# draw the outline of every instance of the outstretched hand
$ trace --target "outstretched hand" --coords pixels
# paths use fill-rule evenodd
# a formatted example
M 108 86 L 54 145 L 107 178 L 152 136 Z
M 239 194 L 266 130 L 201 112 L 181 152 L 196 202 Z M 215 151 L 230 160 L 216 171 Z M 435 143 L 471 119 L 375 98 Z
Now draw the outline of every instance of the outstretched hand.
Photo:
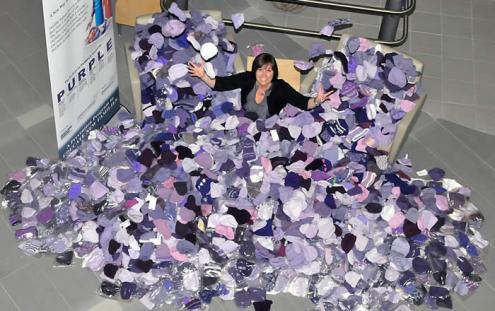
M 317 105 L 318 105 L 329 99 L 331 95 L 332 94 L 336 91 L 334 90 L 332 90 L 328 92 L 324 92 L 323 87 L 319 86 L 317 90 L 317 94 L 315 98 L 315 101 Z
M 187 65 L 188 71 L 191 76 L 200 78 L 200 79 L 204 77 L 205 74 L 204 61 L 200 64 L 198 65 L 191 61 L 189 61 Z

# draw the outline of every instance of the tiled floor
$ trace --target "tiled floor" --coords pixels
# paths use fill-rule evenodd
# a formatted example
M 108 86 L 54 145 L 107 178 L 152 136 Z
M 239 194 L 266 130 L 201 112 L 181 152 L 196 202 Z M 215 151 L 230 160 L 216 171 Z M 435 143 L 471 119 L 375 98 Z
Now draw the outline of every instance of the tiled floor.
M 495 228 L 495 192 L 495 100 L 493 94 L 495 77 L 495 0 L 417 0 L 417 6 L 411 22 L 412 31 L 406 44 L 399 48 L 425 63 L 424 87 L 428 93 L 428 100 L 401 152 L 409 155 L 417 169 L 439 166 L 445 169 L 448 175 L 473 189 L 472 201 L 484 212 L 487 220 L 482 229 L 484 236 L 492 242 L 483 256 L 488 269 L 481 287 L 476 294 L 468 299 L 455 298 L 455 310 L 492 310 L 495 303 Z M 56 149 L 42 20 L 41 0 L 0 0 L 0 134 L 0 176 L 3 181 L 7 172 L 23 166 L 24 159 L 27 155 L 56 157 Z M 93 310 L 145 310 L 139 303 L 128 304 L 102 299 L 96 295 L 97 279 L 92 273 L 76 266 L 65 269 L 51 268 L 51 258 L 36 259 L 25 256 L 18 251 L 12 233 L 2 213 L 0 220 L 0 310 Z M 379 18 L 343 12 L 306 8 L 298 14 L 286 13 L 275 8 L 271 2 L 262 0 L 189 0 L 189 7 L 197 9 L 222 9 L 225 17 L 243 10 L 248 21 L 270 22 L 274 24 L 317 30 L 329 20 L 338 17 L 351 17 L 356 25 L 349 31 L 359 35 L 377 36 Z M 247 45 L 261 42 L 276 56 L 302 59 L 306 57 L 306 47 L 317 40 L 244 29 L 235 35 L 242 55 L 248 54 Z M 124 27 L 119 38 L 118 53 L 120 93 L 122 102 L 131 109 L 131 93 L 122 43 L 133 38 L 132 30 Z M 273 310 L 310 310 L 312 305 L 290 296 L 276 297 Z M 215 302 L 210 310 L 235 310 L 234 304 Z M 386 0 L 354 0 L 349 2 L 381 6 Z M 330 42 L 329 47 L 335 48 L 336 42 Z

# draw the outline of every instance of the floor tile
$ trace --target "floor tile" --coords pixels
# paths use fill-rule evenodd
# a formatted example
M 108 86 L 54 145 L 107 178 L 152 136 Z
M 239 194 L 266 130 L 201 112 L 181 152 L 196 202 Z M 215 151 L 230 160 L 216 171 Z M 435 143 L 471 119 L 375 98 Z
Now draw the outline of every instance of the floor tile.
M 382 18 L 379 16 L 366 14 L 354 13 L 350 13 L 350 18 L 352 22 L 356 24 L 367 25 L 378 26 L 381 24 Z M 379 5 L 372 5 L 371 0 L 369 4 L 367 0 L 366 5 L 372 6 L 379 7 Z
M 138 301 L 134 301 L 127 303 L 125 302 L 112 300 L 101 297 L 96 296 L 90 301 L 94 302 L 90 309 L 73 309 L 76 311 L 137 311 L 137 310 L 141 311 L 148 310 Z M 170 309 L 163 306 L 163 309 L 168 310 Z
M 17 247 L 18 244 L 13 232 L 7 227 L 6 223 L 2 220 L 0 223 L 0 244 L 3 250 L 0 259 L 0 280 L 3 280 L 7 276 L 11 274 L 20 268 L 25 267 L 37 259 L 24 255 Z
M 21 7 L 26 3 L 32 2 L 30 1 L 32 0 L 4 0 L 0 1 L 0 12 L 7 13 L 14 11 Z
M 258 5 L 257 7 L 260 12 L 272 13 L 276 13 L 283 14 L 287 12 L 275 6 L 279 4 L 279 3 L 274 2 L 270 1 L 258 1 Z M 301 8 L 296 9 L 295 12 L 299 12 L 302 14 L 306 14 L 303 12 L 307 9 L 303 7 L 299 7 Z
M 6 107 L 5 103 L 1 100 L 0 101 L 0 123 L 12 120 L 13 117 L 10 113 Z
M 0 69 L 7 66 L 11 63 L 7 56 L 2 50 L 0 47 L 0 56 L 2 60 L 2 62 L 0 64 Z M 1 17 L 6 15 L 0 15 L 0 18 L 3 18 Z
M 475 94 L 474 87 L 473 83 L 466 79 L 466 82 L 455 80 L 447 79 L 443 79 L 442 87 L 443 87 L 442 93 L 442 97 L 444 102 L 450 102 L 463 104 L 469 106 L 476 106 L 475 98 Z
M 289 294 L 285 293 L 284 294 L 272 295 L 268 295 L 266 299 L 273 300 L 272 311 L 290 311 L 309 310 L 313 310 L 316 306 L 308 300 L 310 299 L 305 299 L 293 296 Z M 235 303 L 231 301 L 227 301 L 225 304 L 225 310 L 236 310 Z
M 430 151 L 445 162 L 447 170 L 453 170 L 466 181 L 466 185 L 472 187 L 487 198 L 491 198 L 495 199 L 495 195 L 493 191 L 493 185 L 495 181 L 495 172 L 487 165 L 482 163 L 480 158 L 468 147 L 446 129 L 438 123 L 434 122 L 418 133 L 417 136 L 418 140 Z
M 53 109 L 51 105 L 44 104 L 37 107 L 36 108 L 16 117 L 17 120 L 21 126 L 25 129 L 32 127 L 50 118 L 53 118 Z
M 41 310 L 62 311 L 66 311 L 69 307 L 57 291 L 53 286 L 38 268 L 36 265 L 30 265 L 15 272 L 2 280 L 6 290 L 21 310 L 30 311 Z
M 430 77 L 425 75 L 422 79 L 422 86 L 428 97 L 427 98 L 431 100 L 441 101 L 442 99 L 442 82 L 440 78 Z
M 346 30 L 346 33 L 350 33 L 357 36 L 361 36 L 366 37 L 371 39 L 375 39 L 378 38 L 379 32 L 379 26 L 365 25 L 358 24 L 354 24 L 350 29 Z
M 485 283 L 483 283 L 471 297 L 461 298 L 463 303 L 468 310 L 491 310 L 495 304 L 495 292 L 488 287 Z
M 243 10 L 248 8 L 250 6 L 248 2 L 244 0 L 224 0 L 225 4 L 225 5 L 220 7 L 222 7 L 222 12 L 225 16 L 225 18 L 230 18 L 231 15 L 239 12 Z M 190 8 L 194 8 L 196 7 L 191 4 L 193 3 L 189 3 Z M 218 3 L 215 3 L 216 7 L 217 11 L 219 7 Z M 208 1 L 200 1 L 203 2 L 210 2 Z
M 2 311 L 20 311 L 19 309 L 12 300 L 7 293 L 2 285 L 1 287 L 0 285 L 0 306 L 2 307 Z
M 442 33 L 448 35 L 456 36 L 460 37 L 471 38 L 473 29 L 472 28 L 472 22 L 470 18 L 459 17 L 455 16 L 451 16 L 443 15 L 442 18 Z M 467 43 L 470 43 L 469 39 Z
M 455 293 L 452 295 L 453 309 L 455 311 L 470 311 L 465 305 L 462 299 L 462 297 Z
M 22 135 L 26 133 L 22 127 L 15 118 L 11 119 L 0 123 L 0 132 L 5 133 L 9 133 L 9 135 L 0 135 L 0 152 L 5 148 L 3 147 L 12 143 L 15 143 L 17 138 Z
M 276 57 L 280 56 L 280 52 L 276 49 L 275 45 L 270 42 L 264 38 L 260 36 L 260 32 L 255 30 L 247 29 L 247 28 L 237 34 L 236 35 L 235 39 L 238 46 L 238 52 L 243 56 L 247 55 L 251 55 L 250 50 L 246 46 L 251 45 L 258 43 L 262 43 L 265 47 L 265 51 L 273 53 Z M 242 57 L 243 61 L 244 61 L 245 57 Z
M 486 83 L 482 81 L 477 81 L 475 88 L 477 103 L 479 107 L 495 109 L 495 102 L 493 94 L 494 94 L 494 84 L 488 83 Z
M 415 53 L 413 56 L 417 59 L 423 62 L 423 75 L 440 78 L 441 77 L 442 69 L 442 57 L 440 56 L 428 54 Z
M 54 160 L 58 158 L 58 149 L 57 142 L 55 138 L 56 133 L 55 130 L 55 122 L 53 117 L 51 117 L 42 122 L 31 127 L 26 130 L 32 138 L 36 141 L 43 151 L 49 158 Z
M 467 145 L 471 150 L 482 158 L 486 160 L 490 158 L 495 155 L 493 152 L 495 144 L 495 136 L 480 132 L 463 126 L 453 122 L 450 120 L 446 120 L 440 119 L 439 122 L 449 131 L 457 138 Z
M 477 111 L 478 113 L 478 129 L 486 133 L 493 134 L 495 133 L 495 110 L 492 108 L 485 108 L 479 107 Z
M 4 183 L 5 183 L 8 181 L 7 174 L 12 171 L 11 170 L 2 158 L 0 158 L 0 187 L 3 187 Z M 3 213 L 2 214 L 3 216 Z
M 474 41 L 474 52 L 475 60 L 480 61 L 482 61 L 495 62 L 495 41 L 475 40 Z
M 485 222 L 479 231 L 482 234 L 483 238 L 489 241 L 493 244 L 495 241 L 495 231 L 491 225 L 491 220 L 495 219 L 495 205 L 486 198 L 474 190 L 473 191 L 470 200 L 481 212 L 485 218 Z M 469 185 L 464 183 L 464 184 L 472 189 Z
M 91 302 L 92 298 L 94 297 L 100 283 L 95 275 L 89 270 L 82 268 L 79 260 L 70 267 L 56 268 L 50 267 L 42 272 L 48 278 L 70 306 L 74 309 L 84 310 L 84 308 L 88 309 L 92 305 Z
M 9 66 L 0 69 L 0 98 L 14 117 L 25 113 L 37 107 L 41 104 L 40 96 L 27 82 L 12 65 L 7 65 Z
M 190 9 L 201 10 L 218 10 L 221 6 L 223 13 L 223 18 L 230 18 L 230 15 L 237 12 L 249 7 L 249 5 L 246 1 L 242 0 L 237 1 L 235 0 L 219 0 L 215 1 L 193 0 L 189 0 L 188 5 Z
M 315 306 L 309 299 L 305 299 L 297 297 L 284 293 L 285 294 L 272 295 L 268 295 L 266 298 L 273 301 L 271 311 L 305 310 L 313 310 Z M 240 310 L 240 308 L 236 306 L 235 302 L 231 301 L 220 301 L 219 305 L 223 307 L 225 311 L 229 310 Z
M 495 21 L 491 20 L 479 19 L 473 19 L 473 38 L 476 40 L 486 40 L 495 41 L 495 32 L 492 30 L 495 29 Z
M 95 297 L 91 300 L 92 304 L 91 308 L 85 309 L 74 309 L 74 311 L 143 311 L 148 310 L 138 301 L 125 302 L 112 300 L 103 298 L 95 295 Z M 167 311 L 173 309 L 169 306 L 165 306 L 161 308 Z
M 495 15 L 495 2 L 491 1 L 474 1 L 472 2 L 473 10 L 473 17 L 475 18 L 492 19 Z
M 415 12 L 411 17 L 411 29 L 414 31 L 430 33 L 437 34 L 441 34 L 441 19 L 439 14 L 433 14 L 421 12 Z
M 18 8 L 10 11 L 9 14 L 15 21 L 17 25 L 23 29 L 26 33 L 42 47 L 46 44 L 45 38 L 44 21 L 42 11 L 42 1 L 20 1 Z
M 282 10 L 278 9 L 277 8 L 277 12 L 287 14 L 288 17 L 299 18 L 297 17 L 317 18 L 318 16 L 319 11 L 330 11 L 320 8 L 314 7 L 307 5 L 309 6 L 302 6 L 301 9 L 297 10 L 294 12 L 286 12 Z
M 443 70 L 443 78 L 448 79 L 464 81 L 472 81 L 474 72 L 474 62 L 471 60 L 458 59 L 448 58 L 444 58 L 442 62 Z
M 320 20 L 326 23 L 327 23 L 335 19 L 342 18 L 350 18 L 350 12 L 345 11 L 341 10 L 329 9 L 319 9 L 318 12 L 318 16 Z
M 476 127 L 476 112 L 472 106 L 468 106 L 448 103 L 444 102 L 443 111 L 443 118 L 467 127 L 473 128 Z
M 425 148 L 421 142 L 417 139 L 415 135 L 410 135 L 406 140 L 399 153 L 398 158 L 402 158 L 407 155 L 411 160 L 413 164 L 414 171 L 418 171 L 424 169 L 430 169 L 436 167 L 444 168 L 444 163 L 435 155 Z M 451 171 L 446 171 L 446 175 L 450 178 L 457 178 L 457 176 L 453 175 Z
M 40 51 L 24 59 L 16 65 L 20 74 L 41 96 L 41 100 L 42 102 L 51 106 L 52 105 L 51 90 L 50 79 L 47 56 L 46 51 Z
M 417 32 L 411 31 L 409 35 L 410 35 L 411 39 L 411 51 L 414 55 L 414 53 L 421 53 L 437 55 L 441 54 L 441 37 L 438 35 Z
M 422 112 L 428 113 L 431 117 L 435 118 L 439 118 L 443 117 L 443 102 L 441 101 L 435 100 L 431 100 L 427 98 L 425 103 L 422 108 Z
M 444 14 L 464 17 L 471 16 L 471 1 L 461 0 L 441 0 L 442 2 L 441 10 L 442 14 Z
M 489 165 L 490 166 L 495 169 L 495 155 L 491 155 L 493 156 L 487 160 L 487 162 Z
M 37 51 L 41 50 L 41 45 L 32 38 L 21 28 L 17 28 L 16 31 L 12 31 L 11 25 L 16 22 L 12 19 L 8 14 L 0 19 L 0 38 L 3 38 L 0 42 L 0 49 L 2 49 L 8 57 L 11 60 L 16 63 Z
M 17 122 L 15 119 L 9 122 L 0 123 L 0 132 L 7 132 L 11 135 L 2 135 L 0 138 L 0 154 L 11 169 L 17 169 L 25 166 L 25 160 L 28 156 L 41 157 L 46 157 L 46 156 L 37 144 Z
M 443 0 L 417 0 L 416 3 L 416 11 L 421 12 L 436 13 L 440 13 L 441 11 L 441 1 Z
M 287 21 L 286 14 L 281 13 L 277 12 L 264 12 L 264 13 L 260 15 L 261 16 L 252 20 L 254 23 L 258 23 L 271 25 L 282 26 L 287 26 L 286 21 Z M 273 32 L 260 32 L 263 34 L 268 34 Z M 292 23 L 290 27 L 298 28 L 293 26 L 292 27 Z
M 256 18 L 260 17 L 262 15 L 256 7 L 250 7 L 242 11 L 243 15 L 244 13 L 245 21 L 248 22 L 249 22 Z
M 494 269 L 490 269 L 491 267 L 495 267 L 495 247 L 491 245 L 489 245 L 489 246 L 482 250 L 480 258 L 481 257 L 482 259 L 484 264 L 487 268 L 487 272 L 481 276 L 488 284 L 495 288 L 495 271 Z
M 291 14 L 295 14 L 299 17 L 318 17 L 318 11 L 322 10 L 327 11 L 326 9 L 318 8 L 309 5 L 305 6 L 296 6 L 298 7 L 292 5 L 288 6 L 288 4 L 274 1 L 257 1 L 258 5 L 257 7 L 260 12 L 267 13 L 267 12 L 272 13 L 286 14 L 290 15 Z M 289 9 L 280 8 L 280 6 L 284 6 Z M 346 16 L 338 15 L 341 17 L 348 17 Z M 346 13 L 342 11 L 343 14 L 347 14 Z
M 461 37 L 448 36 L 444 35 L 442 37 L 442 52 L 443 56 L 451 58 L 458 58 L 473 59 L 473 49 L 471 40 Z
M 429 113 L 423 111 L 419 112 L 418 116 L 414 122 L 414 123 L 411 128 L 411 133 L 414 134 L 421 131 L 423 129 L 427 127 L 430 123 L 435 122 L 436 119 L 432 117 Z M 423 109 L 428 104 L 428 100 L 423 106 Z
M 285 14 L 286 16 L 285 21 L 285 25 L 292 28 L 297 28 L 306 30 L 319 31 L 319 29 L 320 31 L 318 18 L 315 18 L 315 16 L 301 16 L 294 14 Z
M 253 41 L 251 40 L 250 44 L 261 42 L 265 44 L 265 51 L 269 51 L 267 43 L 268 43 L 273 47 L 272 50 L 274 53 L 282 56 L 287 58 L 298 59 L 307 59 L 307 49 L 301 49 L 301 46 L 292 40 L 288 40 L 287 36 L 278 33 L 268 32 L 261 32 L 258 38 L 258 41 Z M 254 20 L 255 22 L 266 23 L 269 21 L 266 18 L 262 17 Z
M 495 63 L 483 62 L 475 62 L 475 81 L 478 83 L 483 83 L 495 85 Z

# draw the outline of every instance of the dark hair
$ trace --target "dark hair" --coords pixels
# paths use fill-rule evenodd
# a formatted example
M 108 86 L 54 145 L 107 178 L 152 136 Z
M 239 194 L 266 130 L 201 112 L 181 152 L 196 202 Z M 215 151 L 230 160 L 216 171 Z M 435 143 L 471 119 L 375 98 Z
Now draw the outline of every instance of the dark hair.
M 252 65 L 252 73 L 255 78 L 256 74 L 256 71 L 260 68 L 266 64 L 270 64 L 272 68 L 273 72 L 273 77 L 272 81 L 278 78 L 278 68 L 275 57 L 272 55 L 268 53 L 261 53 L 254 58 Z

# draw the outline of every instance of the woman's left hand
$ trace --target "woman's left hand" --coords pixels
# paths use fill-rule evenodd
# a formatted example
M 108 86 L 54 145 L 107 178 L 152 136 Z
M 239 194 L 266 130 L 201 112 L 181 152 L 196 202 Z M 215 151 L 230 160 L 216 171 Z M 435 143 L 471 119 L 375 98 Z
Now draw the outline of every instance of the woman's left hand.
M 322 87 L 319 87 L 315 99 L 315 104 L 318 105 L 319 105 L 330 98 L 331 94 L 332 94 L 336 91 L 334 90 L 330 91 L 325 93 Z

